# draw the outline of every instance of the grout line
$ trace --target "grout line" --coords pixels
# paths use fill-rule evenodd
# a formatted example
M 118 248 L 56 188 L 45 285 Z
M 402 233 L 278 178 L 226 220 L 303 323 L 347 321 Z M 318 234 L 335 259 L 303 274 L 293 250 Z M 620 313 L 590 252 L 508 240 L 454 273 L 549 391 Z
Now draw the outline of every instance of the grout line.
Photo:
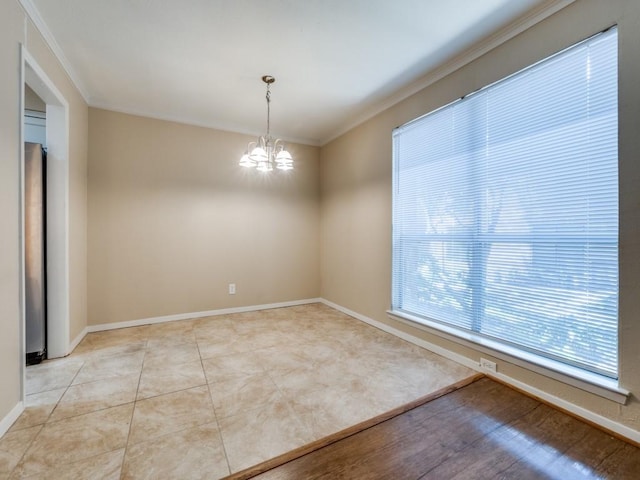
M 203 363 L 203 359 L 200 351 L 200 347 L 196 339 L 196 347 L 198 350 L 201 365 L 205 379 L 206 384 L 209 395 L 209 400 L 210 400 L 218 432 L 218 434 L 225 458 L 229 474 L 231 474 L 231 469 L 226 446 L 223 438 L 222 431 L 216 410 L 213 401 L 211 393 L 211 387 L 209 381 L 207 377 L 205 368 Z
M 144 350 L 144 354 L 141 367 L 135 394 L 134 397 L 133 406 L 127 436 L 124 448 L 124 451 L 120 468 L 120 479 L 123 479 L 124 471 L 124 466 L 127 455 L 129 448 L 129 443 L 132 429 L 133 425 L 133 420 L 138 400 L 137 399 L 141 381 L 142 374 L 144 366 L 144 360 L 148 352 L 147 348 L 148 344 L 148 336 L 143 343 L 145 343 Z
M 43 426 L 49 423 L 49 421 L 56 410 L 60 404 L 60 403 L 66 394 L 73 385 L 73 381 L 75 380 L 82 369 L 86 365 L 86 360 L 83 360 L 81 365 L 76 372 L 66 387 L 64 387 L 65 390 L 59 398 L 56 404 L 47 417 L 43 424 Z M 45 390 L 48 391 L 56 390 L 57 389 Z M 42 393 L 44 392 L 39 392 Z
M 31 448 L 36 440 L 42 432 L 44 428 L 45 424 L 44 423 L 40 425 L 40 429 L 37 433 L 31 440 L 28 445 L 25 449 L 20 458 L 8 475 L 7 478 L 12 478 L 14 474 L 21 464 L 28 452 Z M 11 432 L 6 432 L 4 436 L 0 438 L 0 439 L 4 439 L 6 435 Z M 37 424 L 33 427 L 38 426 Z M 30 428 L 32 427 L 27 427 Z
M 51 391 L 64 389 L 64 391 L 58 399 L 55 405 L 42 424 L 38 424 L 23 428 L 17 431 L 40 426 L 38 433 L 32 438 L 22 455 L 8 476 L 12 476 L 20 465 L 31 448 L 37 439 L 42 433 L 47 424 L 57 423 L 55 422 L 49 422 L 54 412 L 58 407 L 62 399 L 73 384 L 73 382 L 86 363 L 86 360 L 83 360 L 81 365 L 71 379 L 69 383 L 66 387 L 54 388 L 33 393 L 26 396 L 49 392 Z
M 228 455 L 227 450 L 222 432 L 216 411 L 215 407 L 212 402 L 211 397 L 210 385 L 208 383 L 207 386 L 209 392 L 209 396 L 212 403 L 212 408 L 214 415 L 215 421 L 217 426 L 218 434 L 222 448 L 229 473 L 231 473 L 231 468 Z

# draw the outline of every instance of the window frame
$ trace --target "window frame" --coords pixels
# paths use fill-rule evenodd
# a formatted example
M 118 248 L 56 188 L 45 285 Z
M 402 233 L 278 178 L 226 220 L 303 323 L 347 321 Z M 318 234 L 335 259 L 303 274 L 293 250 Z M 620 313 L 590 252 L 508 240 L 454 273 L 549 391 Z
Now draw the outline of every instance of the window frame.
M 618 380 L 574 366 L 568 363 L 527 351 L 521 347 L 510 345 L 506 342 L 496 341 L 483 335 L 457 326 L 403 310 L 393 308 L 397 305 L 395 280 L 403 271 L 400 265 L 403 261 L 395 259 L 395 248 L 396 236 L 394 232 L 393 237 L 394 246 L 392 256 L 392 308 L 387 312 L 390 317 L 446 339 L 480 351 L 514 364 L 573 385 L 623 404 L 625 403 L 629 392 L 621 388 Z M 417 118 L 398 128 L 403 128 L 441 110 L 452 106 L 471 95 L 489 88 L 554 57 L 616 27 L 614 26 L 588 38 L 515 73 L 468 95 L 462 97 L 453 102 Z M 394 137 L 393 184 L 393 225 L 395 230 L 396 204 L 396 146 Z M 424 239 L 425 235 L 421 235 L 419 240 Z M 618 329 L 618 344 L 620 334 Z M 619 362 L 619 348 L 617 353 Z

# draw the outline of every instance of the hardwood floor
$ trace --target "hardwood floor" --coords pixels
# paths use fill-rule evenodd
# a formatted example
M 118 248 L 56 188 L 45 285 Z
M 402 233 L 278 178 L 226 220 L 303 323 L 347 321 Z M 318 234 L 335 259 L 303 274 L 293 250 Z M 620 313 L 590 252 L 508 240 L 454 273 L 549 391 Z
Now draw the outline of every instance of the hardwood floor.
M 482 378 L 477 381 L 354 434 L 346 433 L 341 439 L 305 454 L 298 452 L 298 459 L 284 456 L 272 462 L 229 477 L 234 479 L 253 478 L 258 480 L 329 479 L 395 479 L 519 479 L 640 479 L 640 449 L 488 378 Z

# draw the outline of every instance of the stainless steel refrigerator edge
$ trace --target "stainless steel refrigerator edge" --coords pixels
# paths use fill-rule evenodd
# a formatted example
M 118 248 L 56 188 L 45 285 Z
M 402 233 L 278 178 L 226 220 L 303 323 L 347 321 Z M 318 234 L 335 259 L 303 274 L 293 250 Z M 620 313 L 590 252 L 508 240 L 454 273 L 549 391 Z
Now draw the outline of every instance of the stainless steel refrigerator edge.
M 41 144 L 25 142 L 25 290 L 26 342 L 26 364 L 40 363 L 46 356 L 46 298 L 45 243 L 45 154 Z

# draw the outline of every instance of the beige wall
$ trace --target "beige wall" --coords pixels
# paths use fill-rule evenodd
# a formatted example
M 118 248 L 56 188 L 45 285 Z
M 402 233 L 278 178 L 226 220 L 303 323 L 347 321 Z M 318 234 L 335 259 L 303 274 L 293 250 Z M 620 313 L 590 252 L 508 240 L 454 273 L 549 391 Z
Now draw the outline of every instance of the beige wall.
M 69 195 L 70 305 L 70 341 L 84 329 L 86 322 L 86 204 L 87 106 L 48 47 L 19 4 L 17 0 L 0 0 L 0 86 L 0 185 L 0 291 L 0 421 L 18 405 L 22 395 L 21 378 L 21 365 L 24 361 L 21 350 L 20 261 L 20 127 L 22 119 L 20 110 L 21 73 L 20 47 L 22 43 L 69 103 L 70 115 Z
M 27 85 L 25 85 L 25 93 L 24 91 L 25 99 L 25 109 L 42 112 L 46 112 L 46 105 L 44 101 Z
M 23 16 L 13 0 L 2 0 L 0 23 L 0 68 L 0 118 L 0 220 L 2 227 L 0 231 L 0 366 L 0 419 L 9 413 L 20 400 L 21 391 L 20 364 L 20 329 L 19 278 L 20 273 L 19 256 L 19 162 L 20 148 L 19 139 L 20 131 L 18 98 L 20 90 L 19 67 L 19 42 L 23 40 L 22 22 Z
M 620 194 L 620 384 L 637 395 L 640 390 L 640 245 L 640 137 L 637 132 L 640 121 L 640 3 L 636 0 L 580 0 L 496 49 L 375 117 L 322 148 L 321 153 L 321 258 L 322 297 L 361 314 L 404 331 L 477 362 L 480 356 L 478 352 L 389 319 L 385 312 L 390 307 L 391 247 L 391 134 L 393 128 L 520 69 L 614 24 L 619 24 L 619 105 L 620 125 L 619 148 Z M 507 363 L 500 361 L 500 372 L 552 395 L 638 431 L 640 427 L 640 403 L 635 395 L 625 407 Z
M 90 108 L 89 185 L 89 323 L 95 325 L 169 315 L 314 298 L 319 296 L 319 148 L 288 144 L 289 149 L 296 160 L 295 170 L 264 175 L 259 172 L 241 169 L 237 163 L 250 138 L 242 135 Z M 228 295 L 228 283 L 237 284 L 237 295 Z

